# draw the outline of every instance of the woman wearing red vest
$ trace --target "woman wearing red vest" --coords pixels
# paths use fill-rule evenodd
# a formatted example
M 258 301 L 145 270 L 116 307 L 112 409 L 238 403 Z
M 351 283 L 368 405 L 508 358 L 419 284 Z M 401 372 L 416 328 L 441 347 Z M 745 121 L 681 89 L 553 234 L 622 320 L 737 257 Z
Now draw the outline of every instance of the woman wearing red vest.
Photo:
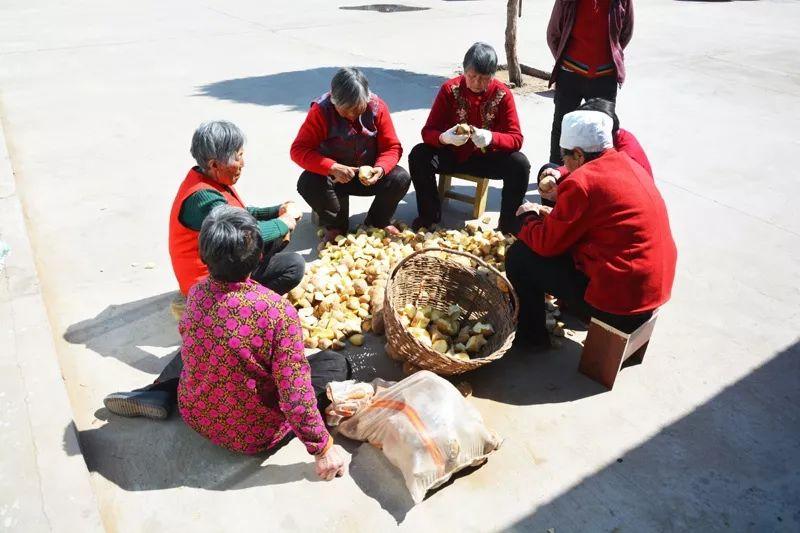
M 256 220 L 263 243 L 260 261 L 249 278 L 279 294 L 285 294 L 301 281 L 305 271 L 305 262 L 299 254 L 280 251 L 288 244 L 288 236 L 301 216 L 299 209 L 290 201 L 278 206 L 264 208 L 246 207 L 234 188 L 241 175 L 244 164 L 244 135 L 235 124 L 225 121 L 210 121 L 200 125 L 194 133 L 191 145 L 191 153 L 197 164 L 188 173 L 178 190 L 171 209 L 169 227 L 169 248 L 173 269 L 181 292 L 184 297 L 192 286 L 208 277 L 208 266 L 201 260 L 198 240 L 203 222 L 217 206 L 228 205 L 247 210 Z M 105 398 L 104 404 L 113 413 L 125 416 L 143 416 L 162 419 L 168 416 L 175 404 L 179 377 L 182 366 L 179 351 L 167 365 L 153 384 L 135 391 L 114 393 Z
M 655 310 L 669 299 L 674 278 L 677 253 L 671 233 L 666 207 L 652 177 L 626 154 L 615 150 L 612 143 L 612 118 L 598 111 L 575 111 L 564 116 L 560 140 L 562 155 L 570 173 L 559 185 L 558 201 L 552 210 L 537 208 L 535 204 L 523 204 L 519 210 L 520 216 L 527 216 L 515 242 L 506 254 L 506 273 L 520 296 L 518 336 L 538 346 L 548 346 L 549 340 L 545 324 L 544 293 L 553 294 L 583 316 L 593 316 L 622 331 L 630 333 L 650 318 Z
M 465 173 L 487 178 L 503 180 L 499 227 L 502 232 L 515 233 L 518 228 L 515 212 L 522 202 L 528 186 L 530 167 L 528 159 L 520 151 L 523 141 L 513 95 L 508 87 L 494 78 L 497 67 L 497 54 L 490 45 L 478 42 L 469 48 L 463 60 L 464 74 L 445 82 L 439 90 L 422 133 L 423 142 L 414 147 L 409 156 L 409 165 L 415 189 L 419 217 L 412 223 L 415 230 L 439 222 L 441 217 L 441 205 L 437 190 L 436 173 Z M 471 134 L 458 134 L 457 126 L 466 122 L 474 128 Z
M 280 251 L 288 244 L 287 234 L 293 229 L 302 212 L 291 202 L 272 207 L 246 207 L 235 190 L 234 185 L 239 180 L 244 164 L 244 135 L 235 124 L 224 121 L 212 121 L 201 124 L 194 133 L 192 140 L 191 153 L 197 163 L 189 172 L 179 188 L 172 205 L 169 230 L 169 248 L 174 272 L 182 294 L 186 295 L 191 285 L 208 276 L 208 269 L 200 258 L 198 247 L 198 236 L 203 221 L 214 207 L 226 204 L 245 209 L 257 219 L 264 245 L 262 260 L 251 278 L 280 294 L 285 294 L 300 282 L 304 274 L 305 262 L 299 254 Z
M 555 107 L 551 135 L 550 162 L 561 163 L 559 144 L 561 122 L 564 115 L 577 109 L 582 100 L 599 97 L 615 101 L 618 87 L 625 81 L 624 49 L 631 40 L 633 29 L 633 0 L 555 0 L 547 30 L 547 43 L 556 61 L 549 82 L 556 85 L 554 100 Z
M 310 110 L 291 147 L 290 153 L 292 160 L 304 169 L 298 180 L 297 189 L 319 218 L 319 222 L 326 230 L 324 243 L 349 230 L 349 196 L 375 196 L 364 223 L 369 226 L 385 228 L 388 232 L 397 233 L 397 229 L 391 225 L 391 219 L 410 185 L 409 173 L 397 164 L 403 152 L 387 106 L 378 96 L 370 92 L 367 78 L 357 68 L 342 68 L 333 76 L 330 92 L 324 94 L 311 103 Z M 368 178 L 359 178 L 359 169 L 363 166 L 371 167 Z

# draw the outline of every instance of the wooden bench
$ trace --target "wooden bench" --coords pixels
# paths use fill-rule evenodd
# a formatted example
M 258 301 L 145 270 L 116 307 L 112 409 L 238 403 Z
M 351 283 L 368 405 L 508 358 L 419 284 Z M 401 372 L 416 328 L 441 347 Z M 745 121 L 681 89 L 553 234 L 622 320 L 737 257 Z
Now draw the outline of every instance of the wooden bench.
M 655 312 L 650 319 L 632 333 L 627 334 L 599 320 L 592 317 L 582 353 L 579 366 L 579 371 L 610 389 L 612 389 L 617 376 L 622 367 L 641 363 L 644 356 L 655 325 L 657 315 Z
M 473 205 L 473 218 L 478 218 L 482 216 L 485 210 L 488 196 L 489 179 L 474 176 L 467 174 L 441 174 L 439 179 L 438 190 L 441 202 L 444 203 L 446 199 L 450 199 L 463 202 L 468 203 Z M 476 184 L 476 191 L 474 196 L 458 193 L 451 190 L 451 182 L 453 178 L 472 182 Z

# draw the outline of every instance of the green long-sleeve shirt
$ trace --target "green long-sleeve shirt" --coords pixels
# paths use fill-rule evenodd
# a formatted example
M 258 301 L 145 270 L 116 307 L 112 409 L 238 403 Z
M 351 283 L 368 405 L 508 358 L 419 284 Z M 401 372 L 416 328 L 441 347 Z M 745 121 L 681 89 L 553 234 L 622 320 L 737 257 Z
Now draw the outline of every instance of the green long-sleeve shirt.
M 203 221 L 213 208 L 220 204 L 228 204 L 220 192 L 208 189 L 202 189 L 192 194 L 184 200 L 177 219 L 185 226 L 196 231 L 200 231 Z M 288 233 L 289 228 L 283 221 L 277 218 L 281 206 L 263 207 L 257 207 L 247 206 L 247 211 L 256 218 L 264 243 L 282 238 Z

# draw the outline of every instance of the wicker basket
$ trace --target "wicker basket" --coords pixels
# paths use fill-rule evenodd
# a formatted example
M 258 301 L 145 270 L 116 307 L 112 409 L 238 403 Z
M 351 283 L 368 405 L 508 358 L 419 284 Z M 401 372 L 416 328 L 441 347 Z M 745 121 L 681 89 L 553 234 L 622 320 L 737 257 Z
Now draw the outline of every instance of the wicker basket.
M 396 265 L 388 279 L 383 310 L 388 345 L 387 349 L 393 358 L 406 361 L 417 367 L 445 375 L 459 374 L 476 369 L 501 357 L 510 347 L 514 339 L 519 307 L 518 298 L 511 284 L 495 269 L 476 256 L 465 252 L 442 248 L 431 248 L 416 251 L 402 260 Z M 427 347 L 409 333 L 400 322 L 399 310 L 409 303 L 417 307 L 429 305 L 434 308 L 445 312 L 451 304 L 458 304 L 466 311 L 461 317 L 461 322 L 478 320 L 491 323 L 495 329 L 495 333 L 489 337 L 482 351 L 485 355 L 465 362 Z M 441 258 L 446 254 L 465 256 L 475 264 L 487 268 L 490 275 L 479 274 L 476 268 L 466 266 L 451 259 Z

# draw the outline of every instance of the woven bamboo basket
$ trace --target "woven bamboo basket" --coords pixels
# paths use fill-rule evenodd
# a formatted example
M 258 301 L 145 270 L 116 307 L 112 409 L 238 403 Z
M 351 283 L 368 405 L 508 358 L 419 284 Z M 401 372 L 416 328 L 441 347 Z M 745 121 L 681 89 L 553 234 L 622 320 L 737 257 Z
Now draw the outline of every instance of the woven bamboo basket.
M 394 359 L 406 361 L 417 367 L 445 375 L 454 375 L 473 370 L 498 359 L 509 349 L 514 339 L 519 307 L 518 298 L 511 284 L 495 269 L 476 256 L 465 252 L 443 248 L 430 248 L 414 252 L 403 259 L 394 268 L 387 282 L 383 311 L 388 345 L 387 350 Z M 450 305 L 457 304 L 466 311 L 460 317 L 462 324 L 468 321 L 478 321 L 491 323 L 495 330 L 481 352 L 483 356 L 464 361 L 436 351 L 423 344 L 408 332 L 400 322 L 399 312 L 408 303 L 416 307 L 428 306 L 445 312 Z M 489 275 L 482 275 L 475 266 L 468 266 L 447 258 L 448 254 L 467 257 L 475 265 L 486 267 Z

